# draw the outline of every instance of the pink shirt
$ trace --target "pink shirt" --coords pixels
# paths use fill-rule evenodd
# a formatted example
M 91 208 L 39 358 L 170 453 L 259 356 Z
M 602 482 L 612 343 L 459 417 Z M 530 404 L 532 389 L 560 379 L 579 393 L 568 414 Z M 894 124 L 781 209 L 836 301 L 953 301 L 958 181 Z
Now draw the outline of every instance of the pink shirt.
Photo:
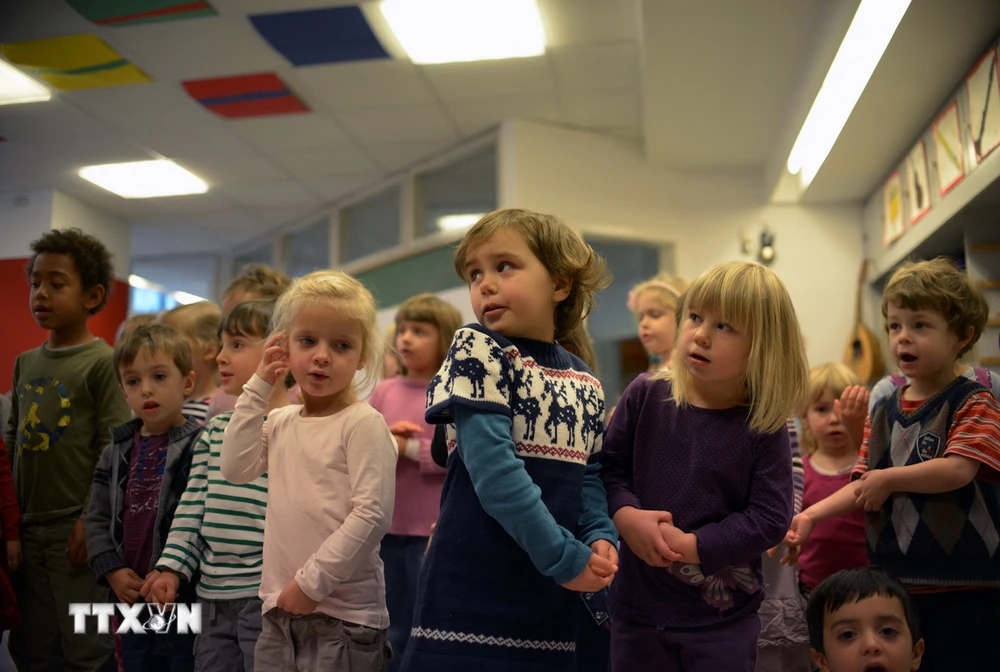
M 870 564 L 866 546 L 864 515 L 860 509 L 847 514 L 816 523 L 809 540 L 803 547 L 798 563 L 800 567 L 800 581 L 809 588 L 815 588 L 822 580 L 842 569 L 865 566 Z M 852 464 L 841 473 L 835 474 L 821 473 L 812 466 L 808 457 L 803 455 L 804 477 L 803 510 L 840 490 L 850 482 Z
M 435 464 L 432 458 L 430 446 L 435 428 L 424 421 L 427 383 L 411 380 L 403 376 L 397 376 L 379 383 L 368 399 L 369 404 L 381 413 L 390 427 L 397 421 L 406 421 L 419 424 L 425 432 L 414 437 L 419 449 L 414 451 L 416 459 L 401 456 L 396 467 L 396 498 L 392 524 L 388 533 L 398 535 L 429 536 L 430 526 L 438 519 L 441 491 L 447 471 Z

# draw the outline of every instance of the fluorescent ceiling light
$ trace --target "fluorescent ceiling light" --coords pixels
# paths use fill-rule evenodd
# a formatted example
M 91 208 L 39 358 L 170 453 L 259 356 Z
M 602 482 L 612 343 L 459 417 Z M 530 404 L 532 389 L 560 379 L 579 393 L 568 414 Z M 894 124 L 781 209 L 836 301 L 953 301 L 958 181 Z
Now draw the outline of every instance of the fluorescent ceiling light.
M 459 214 L 442 216 L 437 218 L 436 223 L 439 230 L 444 231 L 452 231 L 464 229 L 472 226 L 483 217 L 485 213 L 477 214 Z
M 50 90 L 0 58 L 0 105 L 48 101 L 52 98 Z
M 383 17 L 399 43 L 413 62 L 424 64 L 491 60 L 542 55 L 545 51 L 545 36 L 536 0 L 383 0 L 379 6 Z
M 132 274 L 134 275 L 129 275 L 128 281 L 130 286 L 142 289 L 156 290 L 157 291 L 163 288 L 159 285 L 154 283 L 142 277 Z
M 828 156 L 910 4 L 910 0 L 862 0 L 795 142 L 788 159 L 787 166 L 789 173 L 800 175 L 800 184 L 804 187 L 809 185 Z
M 183 305 L 206 301 L 208 299 L 186 292 L 180 291 L 176 291 L 172 293 L 173 298 L 180 304 L 185 304 Z
M 169 160 L 152 160 L 146 161 L 91 166 L 80 169 L 79 176 L 124 198 L 146 198 L 205 193 L 208 189 L 208 185 L 198 177 Z

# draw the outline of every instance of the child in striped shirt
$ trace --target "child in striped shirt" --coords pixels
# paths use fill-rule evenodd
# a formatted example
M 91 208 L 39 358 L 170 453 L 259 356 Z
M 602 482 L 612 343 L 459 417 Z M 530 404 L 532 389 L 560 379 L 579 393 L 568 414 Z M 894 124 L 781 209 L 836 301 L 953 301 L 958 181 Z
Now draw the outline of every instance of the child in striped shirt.
M 202 631 L 195 644 L 196 668 L 201 672 L 253 671 L 255 641 L 260 633 L 262 604 L 258 594 L 261 577 L 264 524 L 267 502 L 267 475 L 263 474 L 247 484 L 233 485 L 222 478 L 219 465 L 223 434 L 232 414 L 228 412 L 215 416 L 206 427 L 196 445 L 187 488 L 178 506 L 166 545 L 156 566 L 160 573 L 146 581 L 151 593 L 150 600 L 160 604 L 174 602 L 182 581 L 197 580 L 196 594 L 208 609 L 203 612 Z M 263 345 L 275 303 L 272 298 L 239 303 L 227 314 L 220 327 L 222 346 L 218 361 L 223 390 L 237 396 L 257 368 L 263 353 Z M 287 387 L 279 382 L 271 396 L 268 411 L 287 405 Z

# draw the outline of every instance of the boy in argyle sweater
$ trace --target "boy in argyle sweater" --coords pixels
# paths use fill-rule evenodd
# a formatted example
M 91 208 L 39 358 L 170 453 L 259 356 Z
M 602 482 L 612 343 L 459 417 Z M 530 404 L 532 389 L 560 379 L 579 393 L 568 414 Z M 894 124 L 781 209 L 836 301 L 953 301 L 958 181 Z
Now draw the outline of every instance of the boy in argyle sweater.
M 785 543 L 792 548 L 792 562 L 816 522 L 860 508 L 866 511 L 867 546 L 871 560 L 899 578 L 913 594 L 923 624 L 927 648 L 920 671 L 993 669 L 996 663 L 993 629 L 1000 620 L 1000 484 L 1000 407 L 990 391 L 977 382 L 960 375 L 959 359 L 976 344 L 988 319 L 989 304 L 961 270 L 945 258 L 905 265 L 894 273 L 884 291 L 882 307 L 893 357 L 910 382 L 874 407 L 864 429 L 863 445 L 849 485 L 794 517 Z M 859 638 L 837 636 L 846 643 Z

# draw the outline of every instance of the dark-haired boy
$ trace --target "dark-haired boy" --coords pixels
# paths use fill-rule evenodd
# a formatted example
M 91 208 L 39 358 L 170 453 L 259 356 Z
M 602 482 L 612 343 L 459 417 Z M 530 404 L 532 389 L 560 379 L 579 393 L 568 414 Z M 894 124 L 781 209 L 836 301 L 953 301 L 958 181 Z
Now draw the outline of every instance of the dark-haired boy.
M 917 611 L 907 590 L 900 582 L 880 568 L 869 566 L 842 570 L 828 577 L 812 591 L 806 611 L 812 658 L 822 672 L 912 672 L 919 669 L 924 649 Z
M 89 332 L 88 319 L 104 307 L 114 277 L 111 254 L 99 240 L 76 229 L 61 229 L 48 232 L 31 244 L 32 255 L 28 270 L 31 312 L 37 324 L 50 332 L 47 342 L 18 356 L 15 366 L 11 413 L 5 438 L 10 451 L 15 488 L 22 514 L 21 538 L 24 558 L 21 570 L 14 574 L 14 585 L 24 625 L 10 633 L 9 651 L 20 672 L 61 669 L 85 671 L 105 670 L 112 664 L 113 639 L 108 634 L 74 634 L 68 604 L 107 602 L 108 590 L 99 586 L 86 563 L 86 542 L 83 522 L 95 465 L 110 436 L 109 427 L 125 422 L 131 416 L 112 367 L 112 347 Z

